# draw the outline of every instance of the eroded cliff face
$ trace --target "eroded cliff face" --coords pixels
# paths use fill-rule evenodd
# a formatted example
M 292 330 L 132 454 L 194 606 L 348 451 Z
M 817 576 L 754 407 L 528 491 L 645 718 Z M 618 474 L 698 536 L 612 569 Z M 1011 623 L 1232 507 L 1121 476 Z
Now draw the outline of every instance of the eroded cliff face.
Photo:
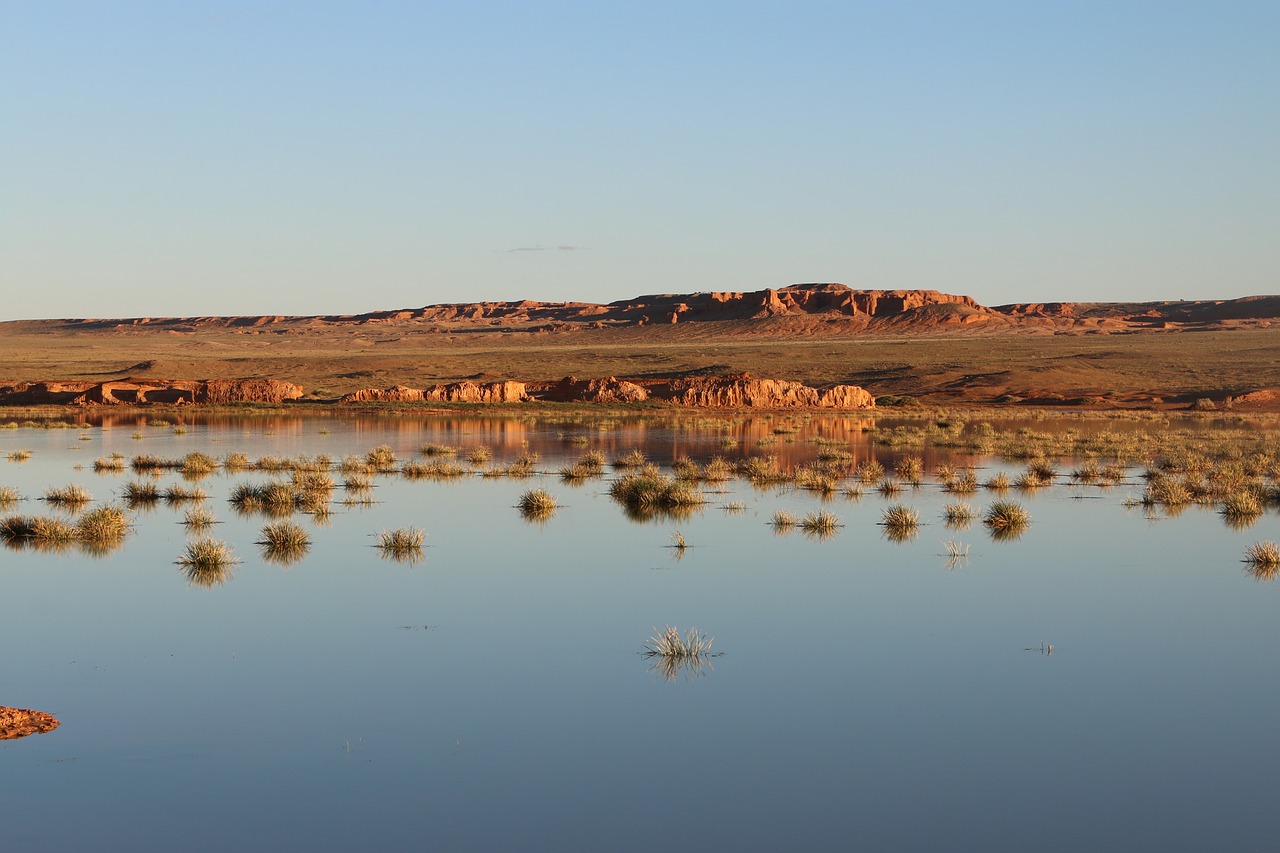
M 79 405 L 111 405 L 156 403 L 179 404 L 276 403 L 299 399 L 303 394 L 302 387 L 293 383 L 274 379 L 251 379 L 245 380 L 126 380 L 103 382 L 39 382 L 0 386 L 0 404 L 15 405 L 66 404 Z
M 387 389 L 364 389 L 340 398 L 340 403 L 381 402 L 469 402 L 492 403 L 532 400 L 607 404 L 661 401 L 680 406 L 715 408 L 788 408 L 869 409 L 875 406 L 873 395 L 858 386 L 840 385 L 818 389 L 799 382 L 738 377 L 703 377 L 666 381 L 629 381 L 613 377 L 585 380 L 568 377 L 556 382 L 532 386 L 517 382 L 458 383 L 419 390 L 398 386 Z
M 871 394 L 858 386 L 840 385 L 825 389 L 818 389 L 793 381 L 765 379 L 700 377 L 672 382 L 665 396 L 677 404 L 688 406 L 730 408 L 808 408 L 861 409 L 874 408 L 875 402 Z

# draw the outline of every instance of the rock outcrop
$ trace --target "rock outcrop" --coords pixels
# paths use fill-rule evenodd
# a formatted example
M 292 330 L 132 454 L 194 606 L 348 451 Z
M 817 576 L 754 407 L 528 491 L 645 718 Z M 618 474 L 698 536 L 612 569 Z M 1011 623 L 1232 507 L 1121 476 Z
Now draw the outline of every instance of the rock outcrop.
M 859 386 L 837 385 L 827 389 L 816 389 L 798 382 L 767 379 L 700 377 L 675 381 L 670 385 L 666 395 L 672 402 L 687 406 L 736 408 L 810 408 L 859 409 L 874 408 L 875 402 L 871 394 Z
M 212 404 L 245 402 L 268 403 L 279 403 L 300 398 L 304 394 L 301 386 L 286 381 L 271 379 L 248 379 L 246 380 L 210 380 L 202 382 L 194 402 Z
M 566 377 L 558 382 L 542 395 L 543 399 L 563 402 L 628 403 L 642 402 L 650 398 L 650 393 L 647 389 L 635 383 L 611 377 L 601 379 L 579 380 L 574 377 Z
M 368 388 L 349 393 L 339 398 L 338 402 L 343 404 L 352 403 L 375 402 L 421 402 L 425 400 L 424 390 L 398 385 L 386 389 Z
M 216 404 L 253 402 L 260 403 L 279 403 L 300 398 L 304 390 L 294 383 L 269 379 L 243 380 L 124 380 L 105 382 L 39 382 L 0 386 L 0 404 L 15 405 L 67 404 L 78 405 L 109 405 L 159 403 L 175 404 L 192 403 Z
M 458 383 L 439 384 L 424 390 L 424 400 L 431 402 L 502 403 L 522 402 L 528 399 L 525 383 L 513 381 L 505 381 L 480 383 L 466 381 Z

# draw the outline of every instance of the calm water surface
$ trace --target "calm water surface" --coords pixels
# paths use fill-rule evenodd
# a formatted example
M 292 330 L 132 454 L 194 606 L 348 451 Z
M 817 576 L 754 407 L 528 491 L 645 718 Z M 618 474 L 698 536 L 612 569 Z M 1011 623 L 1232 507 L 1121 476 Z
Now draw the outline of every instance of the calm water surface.
M 858 500 L 731 482 L 707 489 L 708 505 L 685 520 L 631 521 L 607 495 L 607 477 L 571 487 L 551 473 L 524 480 L 472 476 L 448 483 L 378 476 L 372 506 L 335 508 L 327 523 L 296 515 L 314 539 L 308 556 L 287 568 L 266 561 L 255 544 L 266 518 L 237 516 L 225 499 L 236 483 L 269 481 L 261 472 L 219 473 L 199 481 L 240 563 L 222 586 L 193 587 L 174 563 L 189 539 L 179 506 L 137 512 L 126 544 L 105 557 L 0 549 L 0 704 L 50 711 L 63 723 L 55 732 L 0 744 L 0 850 L 436 849 L 443 850 L 861 849 L 1269 849 L 1280 828 L 1273 802 L 1280 751 L 1273 711 L 1280 703 L 1280 583 L 1257 582 L 1239 563 L 1245 546 L 1280 535 L 1274 510 L 1246 530 L 1232 530 L 1209 508 L 1155 520 L 1122 504 L 1141 487 L 1054 487 L 1012 496 L 1030 511 L 1034 523 L 1018 540 L 994 542 L 982 526 L 948 530 L 940 511 L 952 498 L 930 483 L 888 501 L 872 490 Z M 193 422 L 184 434 L 122 422 L 87 430 L 0 430 L 0 481 L 29 496 L 13 512 L 52 514 L 37 498 L 50 486 L 83 483 L 101 503 L 117 497 L 132 474 L 94 474 L 92 460 L 106 454 L 359 454 L 386 442 L 408 461 L 423 442 L 492 447 L 495 462 L 537 450 L 539 471 L 553 472 L 591 447 L 613 454 L 639 446 L 656 461 L 774 451 L 790 464 L 814 457 L 813 435 L 838 438 L 860 458 L 873 454 L 858 419 L 816 419 L 760 448 L 779 421 L 672 428 L 618 422 L 603 429 L 494 419 L 278 418 Z M 713 633 L 718 656 L 702 671 L 667 681 L 638 653 L 654 629 L 669 623 Z M 777 509 L 835 512 L 843 526 L 828 540 L 774 532 L 767 522 Z M 377 531 L 413 525 L 428 532 L 423 561 L 386 561 L 372 545 Z M 890 542 L 877 524 L 886 505 L 916 507 L 926 525 L 907 543 Z M 521 492 L 545 486 L 562 506 L 546 523 L 525 522 L 514 507 Z M 945 539 L 969 545 L 969 559 L 947 564 Z M 980 480 L 1002 467 L 990 458 L 956 457 L 980 464 Z M 3 461 L 17 448 L 33 450 L 29 462 Z M 691 547 L 669 547 L 678 530 Z

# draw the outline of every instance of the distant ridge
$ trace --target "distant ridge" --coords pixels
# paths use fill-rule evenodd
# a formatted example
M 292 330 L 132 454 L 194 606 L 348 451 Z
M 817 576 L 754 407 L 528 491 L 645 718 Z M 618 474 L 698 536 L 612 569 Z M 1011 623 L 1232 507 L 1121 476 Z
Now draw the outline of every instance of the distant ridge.
M 55 327 L 65 331 L 154 331 L 193 332 L 203 328 L 263 330 L 370 324 L 412 326 L 431 331 L 498 329 L 513 331 L 559 331 L 705 323 L 740 324 L 743 334 L 767 333 L 772 322 L 779 332 L 810 334 L 864 332 L 893 334 L 957 331 L 995 333 L 1022 330 L 1048 332 L 1096 333 L 1237 327 L 1280 323 L 1280 296 L 1253 296 L 1227 300 L 1106 303 L 1045 302 L 984 306 L 968 296 L 921 289 L 855 289 L 839 283 L 807 283 L 754 291 L 713 291 L 684 294 L 651 294 L 604 304 L 581 302 L 494 301 L 436 304 L 414 309 L 383 310 L 351 315 L 281 315 L 13 321 L 10 325 Z

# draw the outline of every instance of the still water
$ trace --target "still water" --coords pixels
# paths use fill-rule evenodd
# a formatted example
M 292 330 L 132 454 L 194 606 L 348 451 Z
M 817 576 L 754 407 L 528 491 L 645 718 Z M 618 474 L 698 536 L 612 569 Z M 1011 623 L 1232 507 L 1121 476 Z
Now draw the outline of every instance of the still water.
M 11 513 L 56 514 L 38 498 L 48 487 L 82 483 L 100 503 L 116 500 L 134 473 L 95 474 L 93 459 L 110 454 L 360 455 L 383 443 L 410 461 L 424 442 L 492 449 L 494 463 L 536 451 L 538 474 L 526 480 L 472 475 L 448 482 L 376 476 L 373 504 L 342 506 L 340 489 L 327 522 L 297 514 L 313 541 L 306 557 L 286 567 L 265 560 L 255 543 L 267 518 L 235 514 L 226 499 L 236 484 L 272 480 L 265 472 L 216 473 L 199 481 L 219 522 L 212 532 L 242 560 L 221 586 L 193 587 L 175 563 L 191 537 L 181 523 L 186 505 L 132 511 L 133 531 L 107 556 L 0 549 L 0 704 L 52 712 L 62 723 L 53 733 L 0 743 L 0 850 L 430 849 L 435 850 L 1163 849 L 1269 849 L 1280 828 L 1273 802 L 1280 752 L 1273 711 L 1280 703 L 1280 583 L 1258 582 L 1239 561 L 1248 544 L 1280 537 L 1280 519 L 1273 510 L 1245 530 L 1231 529 L 1210 507 L 1163 519 L 1124 505 L 1141 490 L 1136 478 L 1110 489 L 1066 484 L 1013 495 L 1033 521 L 1020 538 L 996 542 L 979 522 L 958 531 L 942 523 L 947 496 L 932 480 L 889 499 L 870 489 L 859 499 L 732 481 L 704 487 L 708 503 L 687 518 L 632 521 L 607 494 L 616 471 L 574 487 L 553 473 L 591 448 L 614 455 L 637 447 L 666 469 L 675 457 L 775 453 L 788 465 L 815 457 L 814 435 L 890 465 L 897 454 L 870 445 L 861 419 L 815 418 L 787 433 L 770 421 L 675 426 L 623 421 L 564 426 L 527 420 L 279 417 L 193 421 L 181 431 L 120 421 L 82 430 L 0 430 L 0 481 L 27 496 Z M 639 652 L 656 627 L 702 628 L 722 655 L 672 681 Z M 799 516 L 825 508 L 842 524 L 829 539 L 777 533 L 768 521 L 780 508 Z M 373 547 L 377 532 L 411 525 L 428 534 L 420 562 L 395 562 Z M 907 542 L 891 542 L 877 522 L 892 502 L 918 509 L 923 525 Z M 515 507 L 521 493 L 541 485 L 560 506 L 544 523 L 525 521 Z M 985 477 L 1008 467 L 991 458 L 955 456 Z M 967 559 L 947 560 L 943 540 L 969 547 Z M 997 498 L 982 491 L 968 501 L 980 510 Z M 4 461 L 16 449 L 33 451 L 28 462 Z M 926 470 L 948 457 L 927 451 Z M 184 482 L 166 471 L 159 486 Z

